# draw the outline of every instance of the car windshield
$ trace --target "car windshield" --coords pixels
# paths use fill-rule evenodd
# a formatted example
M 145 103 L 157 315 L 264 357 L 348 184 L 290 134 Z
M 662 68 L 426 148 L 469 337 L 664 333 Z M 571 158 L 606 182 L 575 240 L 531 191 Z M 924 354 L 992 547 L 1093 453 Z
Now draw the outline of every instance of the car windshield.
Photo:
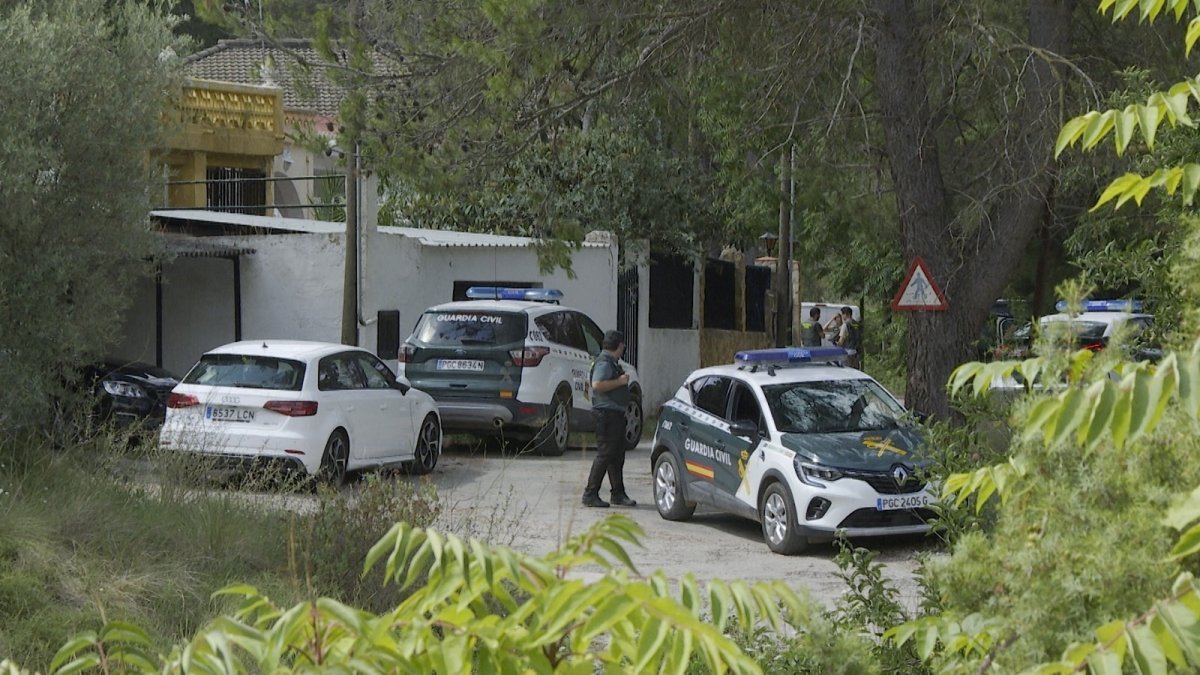
M 860 432 L 895 428 L 906 411 L 874 380 L 856 379 L 850 380 L 799 382 L 764 386 L 763 391 L 776 425 L 782 433 L 827 433 Z
M 504 345 L 523 341 L 526 334 L 526 320 L 524 314 L 483 311 L 447 311 L 443 312 L 428 312 L 423 315 L 415 330 L 415 339 L 427 345 L 434 346 Z
M 185 377 L 183 382 L 189 384 L 297 391 L 302 388 L 305 366 L 302 362 L 266 356 L 226 354 L 208 354 L 201 357 L 200 361 Z

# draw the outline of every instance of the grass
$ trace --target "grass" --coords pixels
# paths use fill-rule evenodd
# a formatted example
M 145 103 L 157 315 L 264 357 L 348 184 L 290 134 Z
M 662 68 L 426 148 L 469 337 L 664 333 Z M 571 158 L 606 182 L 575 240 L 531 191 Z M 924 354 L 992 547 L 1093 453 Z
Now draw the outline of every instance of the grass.
M 383 587 L 381 575 L 361 577 L 364 553 L 399 519 L 424 527 L 436 517 L 439 507 L 433 489 L 402 476 L 393 480 L 376 476 L 350 489 L 298 495 L 250 495 L 196 482 L 132 480 L 118 476 L 113 464 L 127 465 L 121 445 L 110 435 L 101 434 L 67 449 L 53 449 L 34 441 L 0 441 L 0 618 L 0 657 L 36 670 L 45 670 L 59 646 L 80 630 L 97 629 L 106 621 L 129 621 L 145 627 L 163 652 L 231 606 L 211 598 L 213 592 L 232 583 L 251 583 L 285 606 L 315 595 L 332 595 L 368 606 L 395 602 L 394 593 Z M 295 511 L 291 499 L 309 506 Z

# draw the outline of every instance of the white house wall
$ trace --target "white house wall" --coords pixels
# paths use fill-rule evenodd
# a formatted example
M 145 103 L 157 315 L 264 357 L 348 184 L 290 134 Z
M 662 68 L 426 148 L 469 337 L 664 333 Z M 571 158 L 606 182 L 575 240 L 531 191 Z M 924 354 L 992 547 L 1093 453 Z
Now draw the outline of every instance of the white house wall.
M 399 310 L 401 340 L 408 336 L 421 314 L 427 307 L 452 300 L 455 281 L 472 281 L 486 283 L 498 280 L 512 282 L 541 282 L 545 288 L 558 288 L 564 292 L 563 304 L 580 310 L 591 316 L 604 330 L 615 327 L 617 308 L 617 262 L 615 246 L 583 248 L 573 254 L 574 279 L 561 270 L 544 275 L 539 272 L 536 252 L 532 248 L 483 246 L 425 246 L 415 239 L 398 234 L 375 232 L 367 240 L 363 292 L 363 311 L 365 319 L 373 319 L 379 310 Z M 362 345 L 375 350 L 377 331 L 373 325 L 360 332 Z

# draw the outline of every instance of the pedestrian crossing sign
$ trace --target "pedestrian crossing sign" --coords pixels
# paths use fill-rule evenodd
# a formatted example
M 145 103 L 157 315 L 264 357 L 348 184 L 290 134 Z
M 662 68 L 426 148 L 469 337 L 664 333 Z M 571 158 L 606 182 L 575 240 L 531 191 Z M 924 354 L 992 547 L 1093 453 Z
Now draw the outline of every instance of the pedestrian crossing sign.
M 909 267 L 907 274 L 891 304 L 893 311 L 943 311 L 948 309 L 948 303 L 922 258 L 918 256 L 914 258 Z

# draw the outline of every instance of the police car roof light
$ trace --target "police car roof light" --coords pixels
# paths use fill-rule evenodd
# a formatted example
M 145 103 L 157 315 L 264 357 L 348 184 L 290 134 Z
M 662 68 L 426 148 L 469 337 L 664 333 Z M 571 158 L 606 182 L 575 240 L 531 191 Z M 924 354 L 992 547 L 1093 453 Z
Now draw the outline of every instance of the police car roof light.
M 735 364 L 749 366 L 780 366 L 807 363 L 822 363 L 841 361 L 848 355 L 846 349 L 839 347 L 810 347 L 806 348 L 784 347 L 780 348 L 738 351 L 735 355 Z
M 535 288 L 517 288 L 486 286 L 475 286 L 467 288 L 466 295 L 469 299 L 492 299 L 532 301 L 556 303 L 564 297 L 562 291 L 557 289 Z
M 1107 299 L 1105 300 L 1087 300 L 1083 302 L 1082 309 L 1085 312 L 1141 312 L 1143 308 L 1141 300 L 1119 299 Z M 1055 306 L 1056 311 L 1061 312 L 1067 312 L 1069 309 L 1069 303 L 1065 300 L 1059 300 Z

